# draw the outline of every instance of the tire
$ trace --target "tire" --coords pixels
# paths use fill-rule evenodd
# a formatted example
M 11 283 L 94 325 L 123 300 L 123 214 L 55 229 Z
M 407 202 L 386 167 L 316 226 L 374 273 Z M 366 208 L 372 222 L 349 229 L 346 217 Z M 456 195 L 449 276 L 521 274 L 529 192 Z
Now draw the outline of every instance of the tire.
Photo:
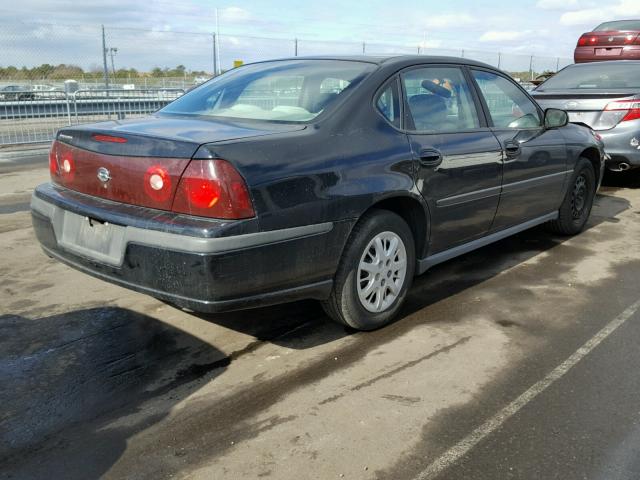
M 584 228 L 589 217 L 595 196 L 596 190 L 596 179 L 594 170 L 592 164 L 588 159 L 581 157 L 578 161 L 575 170 L 564 199 L 559 210 L 559 215 L 557 219 L 549 222 L 548 226 L 551 231 L 563 235 L 574 235 L 580 233 Z
M 412 233 L 406 222 L 399 216 L 389 211 L 376 209 L 365 214 L 354 227 L 343 252 L 335 278 L 332 292 L 328 300 L 323 302 L 324 311 L 335 321 L 358 330 L 373 330 L 390 323 L 402 305 L 413 280 L 415 268 L 415 246 Z

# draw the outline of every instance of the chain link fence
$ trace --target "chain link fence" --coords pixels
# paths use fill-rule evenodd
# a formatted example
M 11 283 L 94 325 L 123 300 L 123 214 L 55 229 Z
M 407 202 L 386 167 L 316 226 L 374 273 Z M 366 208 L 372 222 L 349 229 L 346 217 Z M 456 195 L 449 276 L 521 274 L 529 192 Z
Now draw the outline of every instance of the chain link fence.
M 412 54 L 458 56 L 482 61 L 506 71 L 525 83 L 545 71 L 555 71 L 573 62 L 569 58 L 450 48 L 422 48 L 419 44 L 340 42 L 290 38 L 268 38 L 244 35 L 216 34 L 212 32 L 188 32 L 110 27 L 95 25 L 70 25 L 35 23 L 3 23 L 0 19 L 0 44 L 3 48 L 0 64 L 0 145 L 48 141 L 62 125 L 109 117 L 113 109 L 103 102 L 105 110 L 94 115 L 79 115 L 67 107 L 78 100 L 65 94 L 65 81 L 74 80 L 83 92 L 128 91 L 148 94 L 154 90 L 176 89 L 183 91 L 239 64 L 274 58 L 320 55 L 385 55 Z M 164 96 L 159 102 L 166 104 Z

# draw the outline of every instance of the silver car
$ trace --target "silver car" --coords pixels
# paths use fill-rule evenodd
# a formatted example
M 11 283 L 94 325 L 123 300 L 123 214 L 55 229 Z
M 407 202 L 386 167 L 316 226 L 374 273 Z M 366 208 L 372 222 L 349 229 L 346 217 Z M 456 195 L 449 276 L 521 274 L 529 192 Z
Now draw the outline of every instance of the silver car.
M 608 156 L 607 168 L 614 171 L 622 171 L 640 167 L 640 61 L 626 60 L 576 64 L 568 66 L 540 85 L 531 94 L 543 108 L 559 108 L 567 111 L 571 122 L 586 124 L 601 136 Z

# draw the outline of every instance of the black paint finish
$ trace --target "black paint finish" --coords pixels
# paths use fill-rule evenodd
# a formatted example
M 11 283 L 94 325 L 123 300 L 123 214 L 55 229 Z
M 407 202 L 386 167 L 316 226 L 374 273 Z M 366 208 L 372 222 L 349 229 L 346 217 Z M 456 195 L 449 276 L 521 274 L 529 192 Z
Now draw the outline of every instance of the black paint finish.
M 311 240 L 294 242 L 286 248 L 274 247 L 260 249 L 237 261 L 174 258 L 173 253 L 130 251 L 135 257 L 135 270 L 147 270 L 146 276 L 157 274 L 149 260 L 183 266 L 190 262 L 202 282 L 214 282 L 201 295 L 221 300 L 231 295 L 221 287 L 221 278 L 230 281 L 247 295 L 332 279 L 352 226 L 369 209 L 382 205 L 406 218 L 417 238 L 419 260 L 484 236 L 558 210 L 575 162 L 587 150 L 595 151 L 598 162 L 603 160 L 602 144 L 585 128 L 572 125 L 558 129 L 495 130 L 487 123 L 486 105 L 477 104 L 481 128 L 457 133 L 433 134 L 405 131 L 389 123 L 375 108 L 375 97 L 381 86 L 405 69 L 428 64 L 470 66 L 497 72 L 494 68 L 471 60 L 445 57 L 401 57 L 356 57 L 344 60 L 374 63 L 377 67 L 360 84 L 309 123 L 292 123 L 251 120 L 237 121 L 165 114 L 161 111 L 149 118 L 122 122 L 111 122 L 62 130 L 63 141 L 106 154 L 169 157 L 191 159 L 222 158 L 232 163 L 247 181 L 257 218 L 240 222 L 220 222 L 220 228 L 210 236 L 226 236 L 331 222 L 343 225 L 319 244 Z M 92 131 L 127 137 L 127 144 L 109 144 L 92 141 Z M 124 213 L 120 224 L 135 223 L 136 207 L 114 206 L 114 212 Z M 424 149 L 438 151 L 443 157 L 433 167 L 419 160 Z M 181 288 L 179 284 L 156 286 L 169 296 Z M 154 220 L 175 222 L 173 213 L 158 212 Z M 517 142 L 520 147 L 516 157 L 504 151 L 509 142 Z M 78 214 L 92 202 L 76 198 Z M 259 278 L 246 278 L 249 270 L 259 271 Z M 189 269 L 179 271 L 186 283 Z M 278 262 L 274 256 L 292 257 Z M 216 273 L 224 266 L 224 276 Z M 131 283 L 142 281 L 133 276 Z M 105 268 L 94 264 L 96 271 Z

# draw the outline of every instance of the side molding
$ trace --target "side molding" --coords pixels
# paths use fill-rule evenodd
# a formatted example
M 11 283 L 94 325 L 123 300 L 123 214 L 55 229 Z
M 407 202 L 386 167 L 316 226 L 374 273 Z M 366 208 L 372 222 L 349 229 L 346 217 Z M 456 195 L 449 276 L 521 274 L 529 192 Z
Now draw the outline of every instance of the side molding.
M 557 219 L 559 214 L 556 211 L 551 213 L 505 229 L 467 243 L 435 254 L 418 260 L 417 273 L 419 275 L 425 272 L 430 268 L 436 265 L 469 252 L 490 244 L 549 221 Z

